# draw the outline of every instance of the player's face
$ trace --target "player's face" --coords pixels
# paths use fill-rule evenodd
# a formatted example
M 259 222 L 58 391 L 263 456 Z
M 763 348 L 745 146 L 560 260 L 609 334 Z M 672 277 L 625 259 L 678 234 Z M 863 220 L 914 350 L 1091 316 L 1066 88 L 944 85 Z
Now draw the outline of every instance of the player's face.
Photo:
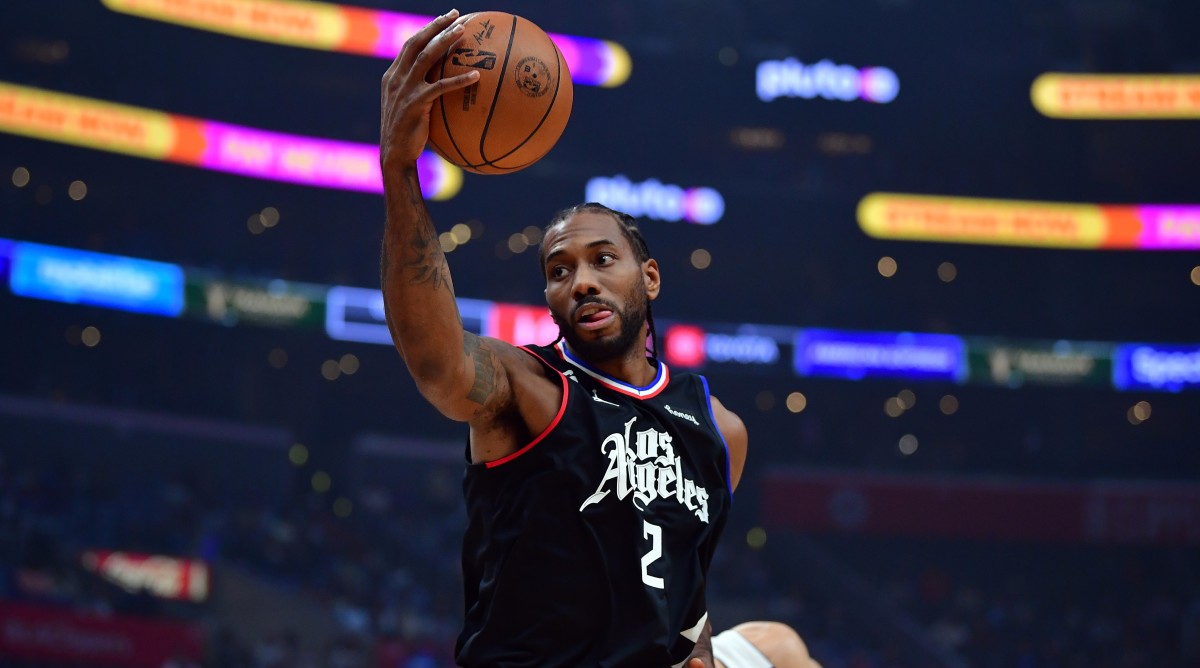
M 657 296 L 659 285 L 658 267 L 654 260 L 640 262 L 616 219 L 606 213 L 580 212 L 551 228 L 545 240 L 546 257 L 543 267 L 546 278 L 546 299 L 554 318 L 567 342 L 576 353 L 591 361 L 608 361 L 643 349 L 646 334 L 644 329 L 649 301 Z

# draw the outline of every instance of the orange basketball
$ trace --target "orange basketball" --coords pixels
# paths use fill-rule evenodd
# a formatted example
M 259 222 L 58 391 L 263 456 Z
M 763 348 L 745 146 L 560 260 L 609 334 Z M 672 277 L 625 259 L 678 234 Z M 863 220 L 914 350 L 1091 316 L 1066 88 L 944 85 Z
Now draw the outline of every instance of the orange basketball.
M 535 24 L 518 16 L 496 10 L 468 14 L 463 36 L 453 44 L 431 73 L 432 77 L 445 78 L 476 68 L 481 76 L 472 86 L 448 93 L 435 101 L 432 109 L 429 142 L 432 148 L 446 160 L 466 170 L 481 174 L 498 174 L 515 172 L 531 165 L 547 154 L 563 134 L 572 108 L 573 86 L 565 60 L 551 38 Z

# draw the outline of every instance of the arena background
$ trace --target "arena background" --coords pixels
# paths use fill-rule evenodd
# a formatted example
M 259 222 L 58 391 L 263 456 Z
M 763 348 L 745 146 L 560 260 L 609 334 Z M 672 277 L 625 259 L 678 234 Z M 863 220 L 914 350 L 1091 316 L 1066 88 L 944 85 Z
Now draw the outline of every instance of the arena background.
M 559 208 L 597 197 L 637 214 L 666 282 L 655 310 L 667 362 L 701 371 L 751 433 L 749 462 L 713 572 L 712 615 L 717 628 L 760 617 L 792 623 L 824 666 L 1200 666 L 1200 382 L 1199 5 L 1189 0 L 866 0 L 779 2 L 528 2 L 475 7 L 520 13 L 576 50 L 574 113 L 560 143 L 539 164 L 507 177 L 461 174 L 428 157 L 426 183 L 469 329 L 503 337 L 546 337 L 535 231 Z M 260 0 L 13 0 L 0 4 L 0 337 L 0 664 L 7 666 L 447 666 L 462 604 L 457 561 L 463 431 L 422 402 L 378 319 L 378 253 L 384 210 L 370 153 L 378 138 L 379 83 L 397 34 L 450 6 L 362 0 L 352 6 Z

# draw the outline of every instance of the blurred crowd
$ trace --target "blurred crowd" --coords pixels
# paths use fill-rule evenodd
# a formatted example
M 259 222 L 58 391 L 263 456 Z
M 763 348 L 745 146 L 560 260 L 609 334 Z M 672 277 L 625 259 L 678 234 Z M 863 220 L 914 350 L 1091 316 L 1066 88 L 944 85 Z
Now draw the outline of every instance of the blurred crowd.
M 102 616 L 166 619 L 199 626 L 206 637 L 204 657 L 172 659 L 161 668 L 244 668 L 325 667 L 430 668 L 453 665 L 452 649 L 461 610 L 458 545 L 463 520 L 459 497 L 460 466 L 454 461 L 390 458 L 364 463 L 349 512 L 335 512 L 328 494 L 313 491 L 306 476 L 285 474 L 282 494 L 238 493 L 228 482 L 238 477 L 216 464 L 148 474 L 145 469 L 61 463 L 8 448 L 0 461 L 0 602 L 28 602 Z M 993 544 L 893 538 L 779 536 L 753 547 L 743 538 L 746 521 L 732 523 L 717 557 L 711 595 L 714 623 L 719 629 L 749 619 L 775 619 L 794 625 L 826 668 L 887 668 L 914 664 L 906 642 L 876 626 L 895 625 L 878 611 L 893 608 L 920 631 L 909 643 L 926 643 L 973 666 L 1128 668 L 1197 665 L 1200 660 L 1200 559 L 1188 548 L 1084 545 Z M 212 566 L 214 586 L 207 601 L 166 600 L 117 586 L 82 566 L 81 553 L 99 548 L 203 560 Z M 228 609 L 228 586 L 235 573 L 283 596 L 260 599 L 260 616 L 281 615 L 289 600 L 320 612 L 327 627 L 244 628 Z M 841 583 L 820 570 L 815 553 L 842 566 Z M 856 580 L 874 594 L 867 600 L 852 597 Z M 120 449 L 120 439 L 96 438 L 97 447 Z M 20 668 L 55 668 L 69 664 L 9 663 Z

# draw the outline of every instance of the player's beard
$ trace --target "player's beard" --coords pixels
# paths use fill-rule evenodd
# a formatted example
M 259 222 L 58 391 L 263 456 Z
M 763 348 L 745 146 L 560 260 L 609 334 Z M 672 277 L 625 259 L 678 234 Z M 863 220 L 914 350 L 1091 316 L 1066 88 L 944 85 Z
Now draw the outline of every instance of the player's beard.
M 597 339 L 586 339 L 580 336 L 578 331 L 569 324 L 570 320 L 556 313 L 552 313 L 562 336 L 574 352 L 588 362 L 605 362 L 630 355 L 635 346 L 640 350 L 644 350 L 646 341 L 640 340 L 643 326 L 647 319 L 649 301 L 645 291 L 645 281 L 640 279 L 633 292 L 626 297 L 623 309 L 609 302 L 596 299 L 590 300 L 585 299 L 584 303 L 600 303 L 613 310 L 620 323 L 620 329 L 616 335 Z

